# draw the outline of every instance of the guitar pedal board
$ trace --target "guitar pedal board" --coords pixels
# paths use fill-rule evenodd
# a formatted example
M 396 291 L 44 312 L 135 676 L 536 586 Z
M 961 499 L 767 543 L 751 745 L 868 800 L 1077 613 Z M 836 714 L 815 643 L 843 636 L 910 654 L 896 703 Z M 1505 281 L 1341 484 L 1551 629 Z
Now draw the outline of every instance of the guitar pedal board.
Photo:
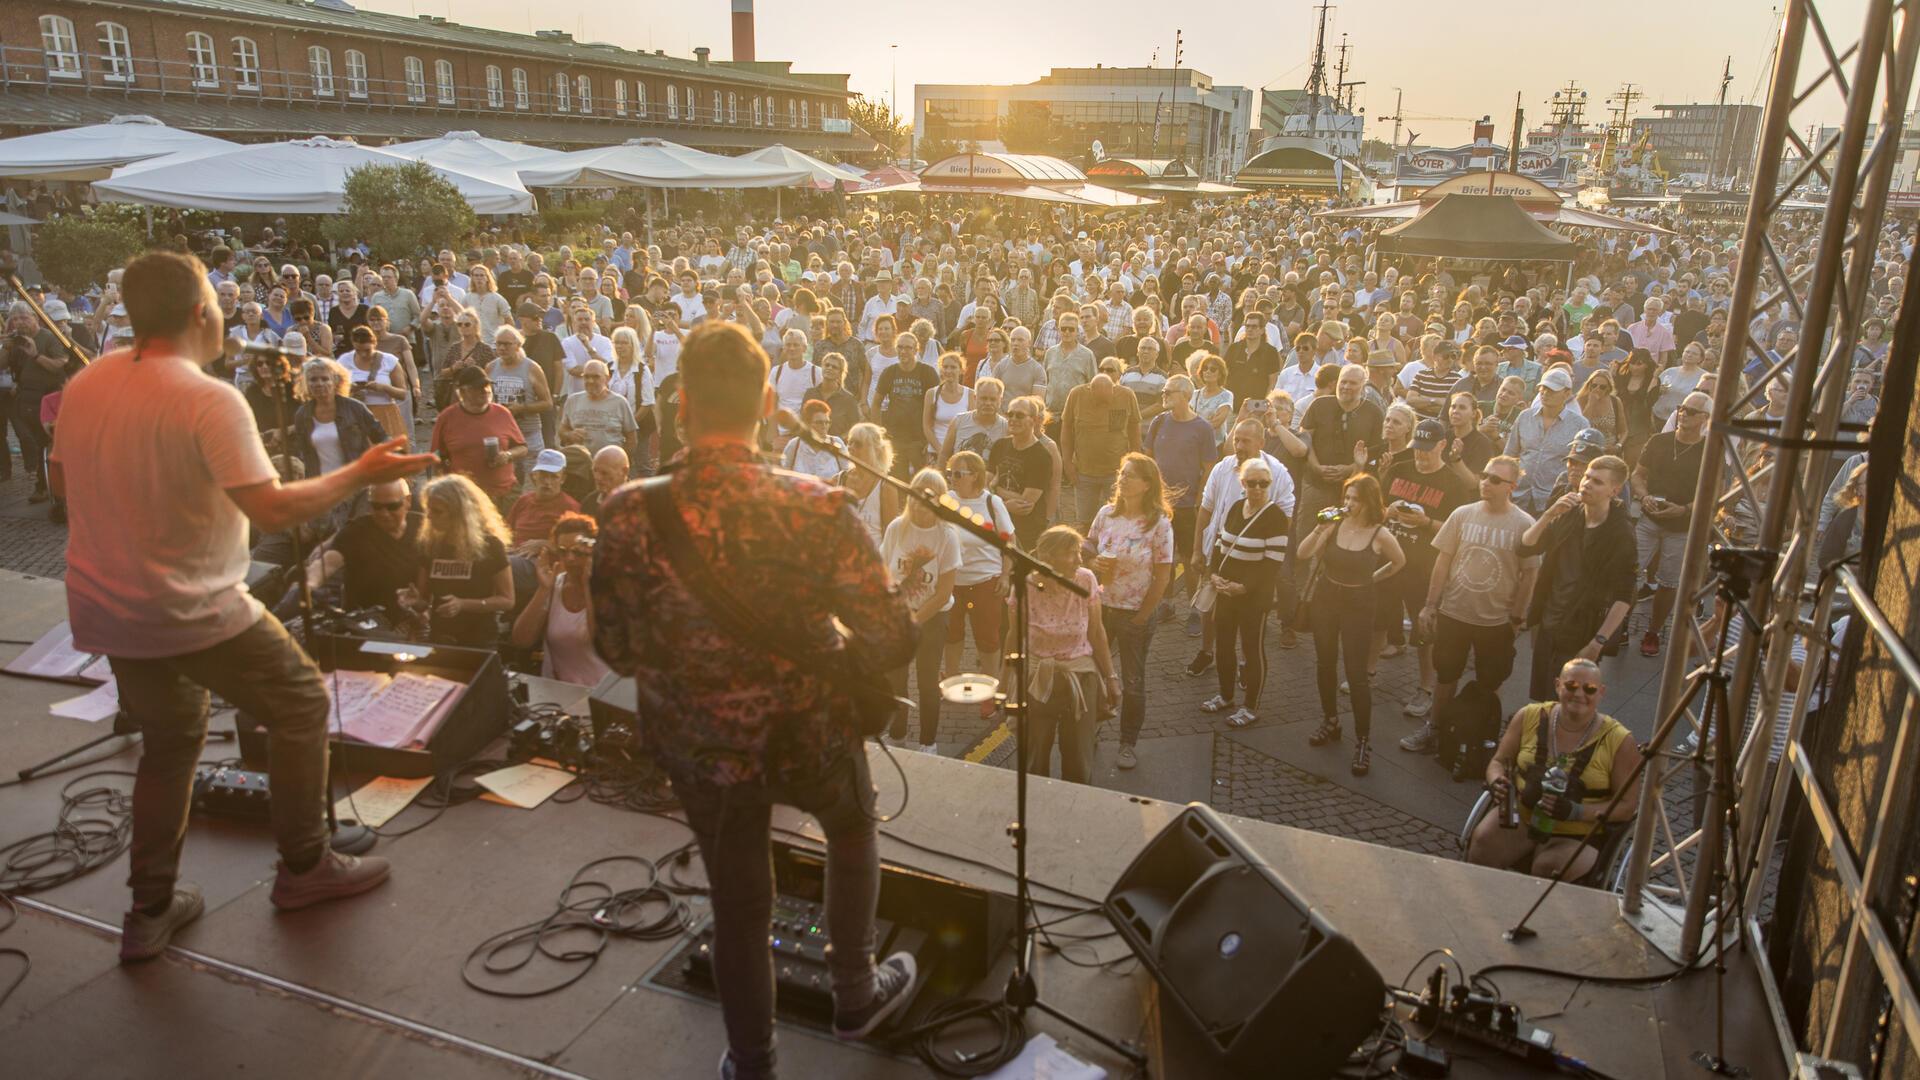
M 205 813 L 257 821 L 269 820 L 271 812 L 271 799 L 268 773 L 213 765 L 202 765 L 197 769 L 192 791 L 192 808 Z
M 827 959 L 828 936 L 823 905 L 776 894 L 773 909 L 769 946 L 773 952 L 777 1008 L 788 1011 L 822 1022 L 832 1021 L 832 981 Z M 712 958 L 713 930 L 710 916 L 696 928 L 693 944 L 683 959 L 683 971 L 688 980 L 710 988 L 714 985 Z M 925 934 L 876 918 L 874 930 L 877 957 L 903 948 L 918 953 Z

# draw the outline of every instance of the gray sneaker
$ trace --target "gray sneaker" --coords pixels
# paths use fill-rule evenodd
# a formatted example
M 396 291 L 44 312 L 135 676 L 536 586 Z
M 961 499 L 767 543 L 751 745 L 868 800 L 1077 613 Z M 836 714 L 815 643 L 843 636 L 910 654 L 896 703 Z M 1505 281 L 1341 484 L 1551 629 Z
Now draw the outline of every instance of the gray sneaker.
M 1133 746 L 1124 744 L 1119 747 L 1116 756 L 1116 762 L 1118 769 L 1129 770 L 1137 767 L 1137 755 Z
M 305 873 L 294 874 L 281 862 L 270 896 L 271 902 L 281 910 L 297 910 L 327 901 L 356 895 L 376 887 L 389 878 L 391 866 L 387 859 L 379 857 L 361 857 L 341 854 L 328 849 L 319 862 Z
M 1431 723 L 1423 723 L 1417 731 L 1399 740 L 1399 745 L 1403 751 L 1420 754 L 1431 754 L 1437 751 L 1437 738 Z
M 177 931 L 200 916 L 204 910 L 203 896 L 197 886 L 183 883 L 177 885 L 167 910 L 155 915 L 147 915 L 131 909 L 124 918 L 120 960 L 124 963 L 148 960 L 164 952 Z
M 1434 696 L 1433 691 L 1422 688 L 1416 691 L 1404 705 L 1403 712 L 1407 716 L 1417 718 L 1425 718 L 1431 714 L 1434 703 Z
M 917 974 L 917 967 L 913 955 L 903 951 L 891 955 L 876 968 L 873 997 L 861 1008 L 843 1011 L 836 1006 L 834 1013 L 834 1032 L 837 1038 L 850 1041 L 864 1038 L 880 1026 L 907 1002 Z

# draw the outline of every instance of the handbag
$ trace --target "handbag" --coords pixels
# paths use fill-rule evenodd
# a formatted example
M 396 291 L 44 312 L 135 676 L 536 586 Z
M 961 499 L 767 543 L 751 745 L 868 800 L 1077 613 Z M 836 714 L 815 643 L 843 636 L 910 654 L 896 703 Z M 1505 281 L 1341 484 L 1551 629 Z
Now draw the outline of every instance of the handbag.
M 809 652 L 796 648 L 726 589 L 695 545 L 672 498 L 669 476 L 658 476 L 639 482 L 651 527 L 662 543 L 669 561 L 692 595 L 704 605 L 709 616 L 742 646 L 767 651 L 830 683 L 850 703 L 852 728 L 863 737 L 877 736 L 886 730 L 903 700 L 895 696 L 886 675 L 860 663 L 856 643 L 847 640 L 843 649 Z
M 1217 591 L 1210 579 L 1224 567 L 1228 548 L 1217 539 L 1216 544 L 1219 549 L 1209 569 L 1208 577 L 1195 588 L 1191 601 L 1191 607 L 1196 613 L 1205 614 L 1211 612 L 1217 603 Z M 1264 504 L 1237 534 L 1231 534 L 1237 542 L 1274 504 L 1269 502 Z

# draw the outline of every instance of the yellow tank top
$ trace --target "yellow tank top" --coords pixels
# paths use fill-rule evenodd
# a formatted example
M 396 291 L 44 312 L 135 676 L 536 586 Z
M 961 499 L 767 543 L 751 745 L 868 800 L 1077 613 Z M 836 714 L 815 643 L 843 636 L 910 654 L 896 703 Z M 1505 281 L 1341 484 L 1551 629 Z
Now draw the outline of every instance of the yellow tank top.
M 1612 798 L 1611 771 L 1615 754 L 1621 742 L 1631 735 L 1625 727 L 1609 716 L 1601 714 L 1590 737 L 1567 756 L 1575 756 L 1588 746 L 1596 747 L 1578 778 L 1584 790 L 1582 805 L 1598 811 L 1605 808 Z M 1516 722 L 1520 724 L 1520 747 L 1515 761 L 1514 776 L 1521 791 L 1532 782 L 1531 776 L 1536 762 L 1536 751 L 1545 741 L 1540 729 L 1558 703 L 1535 703 L 1522 708 Z M 1583 836 L 1592 831 L 1594 823 L 1590 821 L 1560 821 L 1555 823 L 1554 835 Z

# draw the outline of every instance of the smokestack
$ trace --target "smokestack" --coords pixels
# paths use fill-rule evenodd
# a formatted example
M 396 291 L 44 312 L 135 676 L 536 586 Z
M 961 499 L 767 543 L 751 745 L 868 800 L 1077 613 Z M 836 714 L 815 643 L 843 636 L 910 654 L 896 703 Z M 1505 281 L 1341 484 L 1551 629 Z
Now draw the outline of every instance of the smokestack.
M 753 0 L 732 0 L 732 59 L 736 62 L 751 62 L 755 60 L 755 44 Z
M 695 47 L 694 52 L 697 63 L 701 65 L 706 65 L 709 61 L 711 49 L 703 46 L 704 47 Z

